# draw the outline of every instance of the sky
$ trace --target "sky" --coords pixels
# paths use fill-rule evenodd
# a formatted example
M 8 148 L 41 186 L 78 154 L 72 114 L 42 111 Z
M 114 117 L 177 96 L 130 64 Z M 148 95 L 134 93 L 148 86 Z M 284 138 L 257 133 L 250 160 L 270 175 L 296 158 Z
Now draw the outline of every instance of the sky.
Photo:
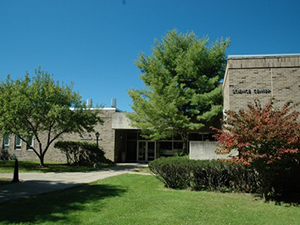
M 94 104 L 102 104 L 106 107 L 110 107 L 112 98 L 117 98 L 117 108 L 124 111 L 131 111 L 131 100 L 127 93 L 129 88 L 138 89 L 145 88 L 139 77 L 141 73 L 134 63 L 141 52 L 150 55 L 155 39 L 161 40 L 169 30 L 175 29 L 184 33 L 193 31 L 199 38 L 208 37 L 212 43 L 221 38 L 230 38 L 231 44 L 226 53 L 228 55 L 271 54 L 285 54 L 300 53 L 300 0 L 294 0 L 232 0 L 228 1 L 222 0 L 0 0 L 0 82 L 6 79 L 9 73 L 13 79 L 21 77 L 27 72 L 33 77 L 34 69 L 39 67 L 53 75 L 54 79 L 67 84 L 74 83 L 74 90 L 79 91 L 83 99 L 92 98 Z

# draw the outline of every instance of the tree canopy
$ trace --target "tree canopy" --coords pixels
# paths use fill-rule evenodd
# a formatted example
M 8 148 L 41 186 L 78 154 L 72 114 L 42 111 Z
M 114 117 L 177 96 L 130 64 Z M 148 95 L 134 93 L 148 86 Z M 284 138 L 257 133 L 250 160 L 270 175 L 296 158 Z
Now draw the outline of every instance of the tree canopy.
M 155 39 L 155 44 L 152 51 L 152 55 L 148 56 L 141 53 L 136 64 L 142 73 L 140 76 L 145 85 L 144 89 L 138 90 L 130 89 L 129 94 L 132 99 L 132 108 L 137 113 L 129 115 L 132 125 L 141 129 L 144 136 L 156 140 L 177 134 L 181 135 L 184 144 L 183 151 L 186 152 L 187 131 L 200 130 L 204 125 L 222 112 L 222 99 L 220 82 L 224 75 L 226 63 L 225 51 L 229 45 L 229 39 L 217 41 L 213 44 L 209 45 L 209 40 L 207 37 L 200 39 L 193 32 L 184 34 L 174 30 L 167 33 L 161 42 Z
M 98 116 L 99 110 L 90 110 L 81 99 L 80 94 L 72 90 L 73 87 L 54 81 L 52 76 L 40 69 L 35 70 L 35 75 L 31 80 L 28 73 L 22 78 L 12 80 L 8 74 L 6 81 L 0 82 L 0 132 L 3 134 L 13 134 L 17 136 L 29 146 L 29 141 L 32 137 L 38 142 L 38 148 L 32 146 L 32 149 L 39 158 L 42 167 L 44 163 L 44 157 L 52 142 L 65 133 L 75 133 L 90 132 L 94 131 L 94 126 L 98 123 L 103 121 Z

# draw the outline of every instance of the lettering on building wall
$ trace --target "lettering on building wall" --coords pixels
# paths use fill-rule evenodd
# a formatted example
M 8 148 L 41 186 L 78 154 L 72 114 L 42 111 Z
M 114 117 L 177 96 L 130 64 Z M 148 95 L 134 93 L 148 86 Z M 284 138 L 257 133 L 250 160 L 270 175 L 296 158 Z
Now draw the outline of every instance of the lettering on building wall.
M 271 90 L 269 89 L 252 89 L 254 90 L 248 89 L 234 89 L 232 90 L 233 94 L 270 94 L 271 92 Z
M 233 94 L 251 94 L 251 89 L 233 89 Z
M 271 93 L 271 90 L 269 89 L 254 89 L 254 93 L 257 94 L 267 94 Z

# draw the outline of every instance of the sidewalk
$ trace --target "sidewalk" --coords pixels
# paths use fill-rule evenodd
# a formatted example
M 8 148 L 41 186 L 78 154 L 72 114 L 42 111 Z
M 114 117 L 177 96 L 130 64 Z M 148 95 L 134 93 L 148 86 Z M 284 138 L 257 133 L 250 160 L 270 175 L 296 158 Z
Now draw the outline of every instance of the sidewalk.
M 101 179 L 122 174 L 129 173 L 133 170 L 141 167 L 145 167 L 145 164 L 120 164 L 116 167 L 107 168 L 100 171 L 86 172 L 62 173 L 20 173 L 19 177 L 22 182 L 18 183 L 9 184 L 0 186 L 0 202 L 8 201 L 19 198 L 25 198 L 31 196 L 54 191 L 68 188 L 81 185 L 95 181 Z M 12 174 L 1 174 L 1 177 L 12 178 Z

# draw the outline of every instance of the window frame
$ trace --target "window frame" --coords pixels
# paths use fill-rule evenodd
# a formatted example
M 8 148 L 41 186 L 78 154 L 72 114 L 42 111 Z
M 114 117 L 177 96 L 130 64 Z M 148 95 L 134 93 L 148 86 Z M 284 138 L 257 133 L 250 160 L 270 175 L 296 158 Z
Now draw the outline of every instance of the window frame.
M 34 136 L 32 135 L 33 136 L 29 137 L 27 143 L 28 141 L 27 145 L 26 146 L 26 150 L 29 151 L 33 151 L 35 140 Z M 31 142 L 30 145 L 28 143 Z
M 9 150 L 10 144 L 10 135 L 8 134 L 4 134 L 2 140 L 2 145 L 3 149 L 7 150 L 8 148 Z M 6 144 L 5 141 L 5 137 L 7 137 L 8 142 Z
M 20 137 L 16 135 L 15 136 L 14 149 L 20 151 L 22 148 L 22 141 Z M 19 139 L 19 143 L 17 146 L 17 139 Z

